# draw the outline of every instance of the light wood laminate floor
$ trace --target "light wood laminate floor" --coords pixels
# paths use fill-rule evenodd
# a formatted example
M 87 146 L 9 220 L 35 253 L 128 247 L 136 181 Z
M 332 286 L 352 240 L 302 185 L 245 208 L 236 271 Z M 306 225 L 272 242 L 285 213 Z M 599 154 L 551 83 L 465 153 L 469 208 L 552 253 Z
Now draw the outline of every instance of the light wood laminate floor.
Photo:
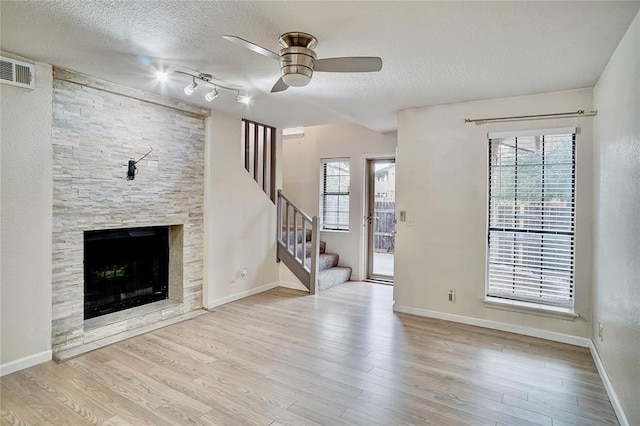
M 279 288 L 218 307 L 210 313 L 91 352 L 61 364 L 50 362 L 0 378 L 2 424 L 47 425 L 51 424 L 158 425 L 353 425 L 433 424 L 438 425 L 614 425 L 618 423 L 588 350 L 558 343 L 454 323 L 392 312 L 392 287 L 367 283 L 347 283 L 312 297 L 297 291 Z

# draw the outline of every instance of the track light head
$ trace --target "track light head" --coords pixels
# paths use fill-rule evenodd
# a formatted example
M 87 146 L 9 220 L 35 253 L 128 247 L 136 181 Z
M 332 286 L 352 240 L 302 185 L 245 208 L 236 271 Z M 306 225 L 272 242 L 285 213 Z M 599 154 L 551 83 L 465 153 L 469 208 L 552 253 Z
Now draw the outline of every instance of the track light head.
M 251 97 L 239 94 L 236 97 L 236 101 L 242 104 L 248 105 L 250 102 L 250 98 Z
M 205 95 L 205 97 L 206 101 L 210 102 L 217 98 L 219 94 L 219 93 L 216 87 L 210 92 Z
M 194 77 L 194 79 L 191 84 L 190 84 L 184 88 L 184 90 L 185 94 L 190 95 L 192 95 L 195 91 L 197 87 L 197 85 Z
M 162 71 L 157 71 L 156 73 L 156 77 L 159 82 L 166 82 L 168 78 L 168 74 L 166 72 Z

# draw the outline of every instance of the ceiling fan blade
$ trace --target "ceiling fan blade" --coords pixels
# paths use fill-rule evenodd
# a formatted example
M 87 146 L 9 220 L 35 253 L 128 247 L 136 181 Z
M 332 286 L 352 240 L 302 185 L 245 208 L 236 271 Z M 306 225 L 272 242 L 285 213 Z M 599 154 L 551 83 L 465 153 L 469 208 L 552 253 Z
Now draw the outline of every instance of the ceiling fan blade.
M 271 92 L 272 93 L 280 92 L 288 89 L 289 86 L 284 82 L 282 78 L 280 78 L 275 84 L 272 89 Z
M 314 71 L 325 72 L 376 72 L 381 70 L 382 66 L 382 60 L 378 57 L 340 57 L 338 58 L 331 58 L 319 59 L 314 61 Z
M 224 35 L 223 38 L 229 41 L 253 51 L 262 55 L 276 60 L 280 59 L 279 55 L 269 50 L 248 41 L 236 36 L 228 35 Z

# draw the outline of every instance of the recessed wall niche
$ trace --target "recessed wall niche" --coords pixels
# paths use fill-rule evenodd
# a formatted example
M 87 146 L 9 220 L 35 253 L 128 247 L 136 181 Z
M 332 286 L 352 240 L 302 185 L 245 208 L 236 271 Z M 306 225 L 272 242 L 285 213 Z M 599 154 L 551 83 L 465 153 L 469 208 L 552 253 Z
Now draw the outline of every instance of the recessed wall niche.
M 53 264 L 52 349 L 56 358 L 63 359 L 91 349 L 101 339 L 120 336 L 127 337 L 149 325 L 184 317 L 202 307 L 203 259 L 204 160 L 204 120 L 209 110 L 149 93 L 124 87 L 59 68 L 54 68 L 53 93 Z M 170 227 L 169 239 L 180 239 L 180 249 L 173 253 L 169 263 L 170 284 L 168 301 L 157 302 L 157 309 L 132 308 L 134 315 L 110 314 L 107 322 L 84 321 L 84 273 L 83 262 L 84 232 L 96 230 L 145 227 Z M 151 154 L 137 165 L 138 173 L 135 180 L 126 180 L 128 159 L 138 159 L 151 149 Z

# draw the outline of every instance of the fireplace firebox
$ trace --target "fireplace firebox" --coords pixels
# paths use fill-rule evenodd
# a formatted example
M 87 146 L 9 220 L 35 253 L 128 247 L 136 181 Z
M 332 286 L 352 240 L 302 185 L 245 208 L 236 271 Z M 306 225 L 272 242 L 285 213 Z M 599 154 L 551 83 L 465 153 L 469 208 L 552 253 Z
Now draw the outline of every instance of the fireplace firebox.
M 88 231 L 84 232 L 84 320 L 158 301 L 168 299 L 169 275 L 169 227 L 145 227 L 121 229 Z

